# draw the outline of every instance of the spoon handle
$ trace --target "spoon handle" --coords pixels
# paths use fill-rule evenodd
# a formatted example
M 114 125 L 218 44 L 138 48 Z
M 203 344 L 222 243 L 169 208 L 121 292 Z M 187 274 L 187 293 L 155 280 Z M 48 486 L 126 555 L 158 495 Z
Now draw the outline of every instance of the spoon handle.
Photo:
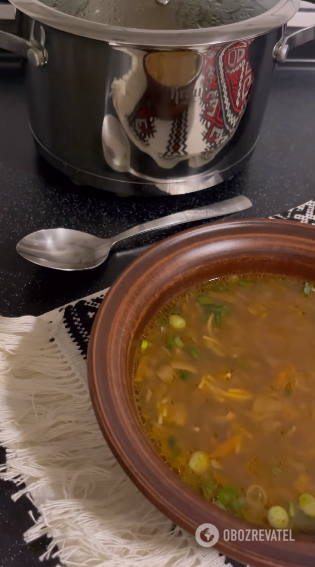
M 243 195 L 232 198 L 203 207 L 180 212 L 164 217 L 138 225 L 111 238 L 112 244 L 136 235 L 153 230 L 174 226 L 174 225 L 188 223 L 209 218 L 213 218 L 230 214 L 250 208 L 252 205 L 251 201 Z

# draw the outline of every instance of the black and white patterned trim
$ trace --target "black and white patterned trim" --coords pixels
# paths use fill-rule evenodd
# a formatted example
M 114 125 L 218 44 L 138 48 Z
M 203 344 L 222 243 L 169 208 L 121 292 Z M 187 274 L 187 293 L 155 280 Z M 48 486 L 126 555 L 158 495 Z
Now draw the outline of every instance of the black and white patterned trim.
M 284 213 L 278 214 L 269 218 L 278 219 L 283 219 L 295 221 L 306 224 L 310 224 L 315 225 L 315 201 L 311 200 L 303 204 L 293 208 Z
M 88 300 L 80 300 L 74 305 L 70 305 L 65 308 L 63 317 L 64 325 L 73 341 L 79 349 L 84 359 L 87 359 L 87 349 L 94 320 L 100 306 L 104 298 L 104 294 L 100 294 L 99 296 Z

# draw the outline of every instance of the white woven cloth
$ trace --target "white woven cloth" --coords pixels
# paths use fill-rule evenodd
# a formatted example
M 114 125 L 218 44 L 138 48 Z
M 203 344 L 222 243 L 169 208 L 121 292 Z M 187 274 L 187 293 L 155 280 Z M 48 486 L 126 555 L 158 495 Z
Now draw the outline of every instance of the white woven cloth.
M 60 562 L 69 567 L 219 567 L 238 563 L 230 561 L 213 549 L 205 550 L 198 546 L 193 537 L 174 525 L 142 496 L 119 466 L 106 444 L 98 427 L 91 405 L 87 386 L 86 365 L 86 350 L 93 319 L 106 292 L 101 292 L 70 305 L 37 318 L 28 316 L 14 319 L 0 318 L 0 442 L 7 450 L 7 465 L 0 468 L 0 477 L 15 482 L 17 486 L 16 499 L 26 492 L 39 512 L 39 517 L 25 534 L 26 543 L 46 534 L 52 539 L 43 557 L 56 556 Z M 311 201 L 281 216 L 315 224 L 315 203 Z

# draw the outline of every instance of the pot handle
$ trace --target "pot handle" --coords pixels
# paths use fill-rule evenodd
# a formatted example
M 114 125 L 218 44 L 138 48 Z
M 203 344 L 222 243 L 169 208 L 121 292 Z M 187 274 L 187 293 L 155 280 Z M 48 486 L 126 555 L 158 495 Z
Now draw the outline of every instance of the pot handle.
M 38 67 L 44 66 L 47 63 L 48 57 L 46 49 L 38 44 L 34 44 L 34 43 L 23 38 L 1 31 L 0 32 L 0 48 L 10 51 L 28 59 L 28 60 L 33 66 Z
M 315 39 L 315 26 L 309 26 L 311 27 L 304 28 L 297 31 L 280 40 L 275 46 L 273 51 L 273 55 L 274 59 L 278 62 L 284 62 L 287 56 L 288 52 L 292 49 Z

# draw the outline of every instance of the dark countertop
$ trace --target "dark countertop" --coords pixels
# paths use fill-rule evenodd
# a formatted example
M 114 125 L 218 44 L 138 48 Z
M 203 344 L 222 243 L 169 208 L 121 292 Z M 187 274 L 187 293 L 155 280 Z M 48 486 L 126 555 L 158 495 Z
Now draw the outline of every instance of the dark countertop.
M 130 252 L 112 256 L 107 264 L 93 271 L 79 274 L 55 272 L 29 264 L 15 253 L 16 242 L 27 233 L 43 228 L 62 226 L 83 230 L 105 238 L 141 222 L 177 211 L 204 205 L 242 192 L 253 201 L 253 208 L 244 214 L 265 217 L 299 204 L 315 196 L 314 167 L 315 134 L 312 117 L 315 110 L 314 90 L 315 82 L 315 70 L 282 68 L 276 72 L 262 131 L 253 157 L 245 171 L 230 181 L 219 186 L 186 196 L 145 198 L 122 197 L 89 188 L 75 186 L 36 155 L 29 130 L 22 72 L 10 67 L 1 71 L 0 111 L 0 313 L 5 316 L 18 316 L 27 313 L 36 315 L 110 285 L 135 254 Z M 148 243 L 167 234 L 160 233 L 133 242 L 131 245 Z
M 265 217 L 288 209 L 315 197 L 314 162 L 315 133 L 313 116 L 315 112 L 315 71 L 312 67 L 296 68 L 287 65 L 276 72 L 261 135 L 254 155 L 245 171 L 230 181 L 217 187 L 187 196 L 179 197 L 149 198 L 119 197 L 89 188 L 78 188 L 37 156 L 29 133 L 23 74 L 19 66 L 9 65 L 0 67 L 0 314 L 9 317 L 27 314 L 38 315 L 65 303 L 108 287 L 138 253 L 140 249 L 124 250 L 112 254 L 107 264 L 89 272 L 81 273 L 54 272 L 28 263 L 17 255 L 15 248 L 17 241 L 27 233 L 43 228 L 62 226 L 90 232 L 102 237 L 113 235 L 141 222 L 181 210 L 201 206 L 242 193 L 252 200 L 253 208 L 241 216 Z M 38 558 L 44 548 L 44 541 L 27 547 L 23 542 L 22 534 L 32 522 L 27 514 L 31 504 L 25 497 L 15 504 L 9 499 L 14 489 L 8 483 L 0 482 L 0 567 L 35 567 L 40 565 Z M 148 244 L 166 235 L 162 233 L 139 238 L 131 243 L 132 247 Z M 55 565 L 53 561 L 40 564 Z

